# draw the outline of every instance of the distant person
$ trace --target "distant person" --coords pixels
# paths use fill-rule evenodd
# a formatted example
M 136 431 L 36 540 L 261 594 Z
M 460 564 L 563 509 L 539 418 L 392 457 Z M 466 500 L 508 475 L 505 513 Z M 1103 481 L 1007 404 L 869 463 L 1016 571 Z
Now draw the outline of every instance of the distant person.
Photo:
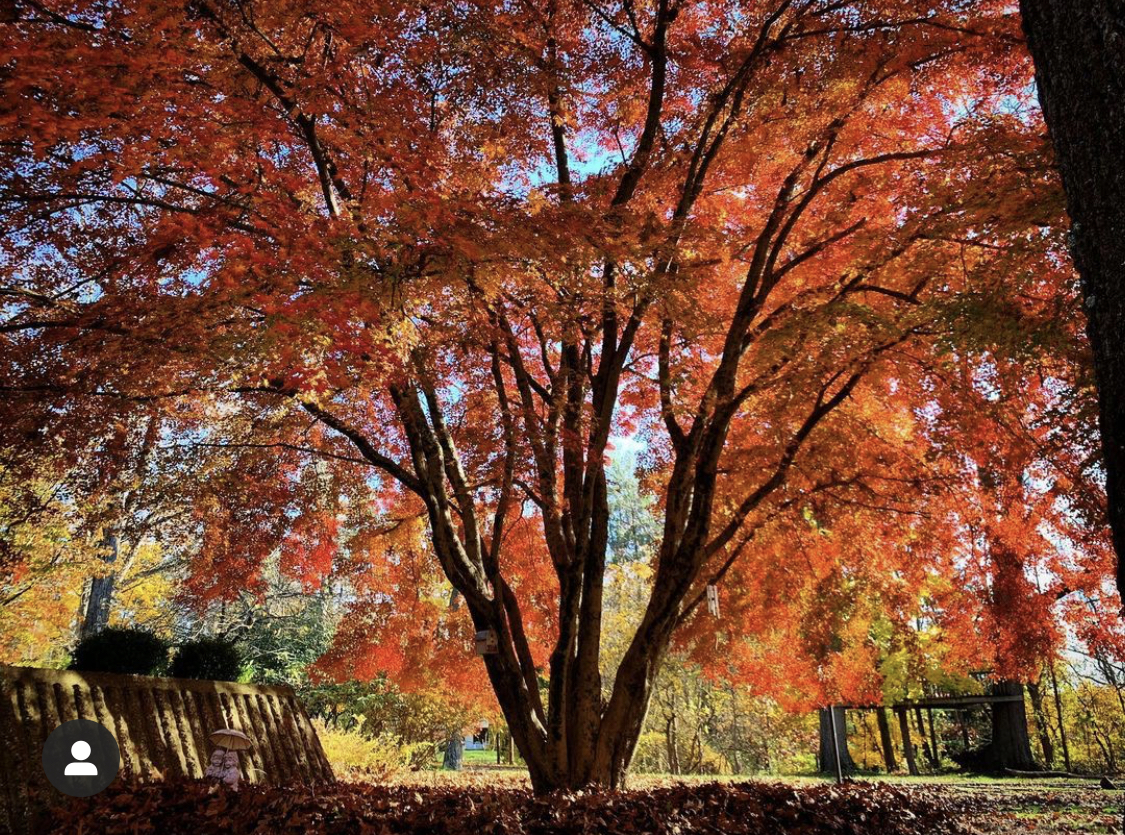
M 94 763 L 84 761 L 91 756 L 91 746 L 85 740 L 77 740 L 71 747 L 71 755 L 76 759 L 68 764 L 64 771 L 64 776 L 98 776 L 98 770 Z

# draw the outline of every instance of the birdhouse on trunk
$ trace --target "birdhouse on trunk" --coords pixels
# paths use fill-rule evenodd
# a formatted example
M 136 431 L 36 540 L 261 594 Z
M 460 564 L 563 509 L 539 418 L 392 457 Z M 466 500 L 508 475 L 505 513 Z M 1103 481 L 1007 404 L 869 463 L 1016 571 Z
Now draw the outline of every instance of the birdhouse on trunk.
M 489 629 L 476 632 L 475 637 L 475 648 L 476 654 L 482 656 L 490 654 L 496 654 L 498 651 L 498 640 L 496 631 Z

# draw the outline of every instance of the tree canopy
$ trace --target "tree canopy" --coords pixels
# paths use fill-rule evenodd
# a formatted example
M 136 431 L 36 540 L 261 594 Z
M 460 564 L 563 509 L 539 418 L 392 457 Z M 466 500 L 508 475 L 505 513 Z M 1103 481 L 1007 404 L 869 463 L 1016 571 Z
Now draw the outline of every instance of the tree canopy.
M 486 675 L 538 789 L 621 783 L 663 658 L 675 645 L 718 672 L 756 680 L 764 691 L 807 705 L 873 697 L 889 657 L 1019 679 L 1056 646 L 1064 612 L 1089 627 L 1089 605 L 1105 612 L 1098 639 L 1119 640 L 1106 585 L 1113 563 L 1099 522 L 1103 500 L 1088 360 L 1063 233 L 1063 208 L 1016 15 L 1000 0 L 544 0 L 405 3 L 196 0 L 183 4 L 73 0 L 19 5 L 0 57 L 0 209 L 6 226 L 0 260 L 0 424 L 8 469 L 93 466 L 106 478 L 128 466 L 137 425 L 155 420 L 160 441 L 145 474 L 179 497 L 197 540 L 184 593 L 200 604 L 263 588 L 262 564 L 280 549 L 282 570 L 312 590 L 332 571 L 363 589 L 322 664 L 342 675 L 395 677 L 467 688 Z M 613 448 L 626 439 L 644 449 L 641 479 L 656 518 L 643 603 L 612 671 L 602 659 L 604 588 L 610 541 Z M 473 659 L 473 631 L 494 632 L 498 651 Z M 704 605 L 708 583 L 722 591 L 718 619 Z

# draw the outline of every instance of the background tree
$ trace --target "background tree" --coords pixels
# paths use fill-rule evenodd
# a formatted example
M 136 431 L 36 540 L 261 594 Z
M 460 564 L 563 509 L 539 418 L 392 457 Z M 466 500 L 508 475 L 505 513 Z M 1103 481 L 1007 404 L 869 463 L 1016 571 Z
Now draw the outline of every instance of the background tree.
M 1121 264 L 1125 262 L 1125 176 L 1119 162 L 1125 149 L 1125 59 L 1120 43 L 1125 35 L 1125 10 L 1115 0 L 1093 0 L 1087 3 L 1070 3 L 1063 0 L 1021 0 L 1020 7 L 1028 44 L 1035 61 L 1037 87 L 1066 192 L 1071 225 L 1071 253 L 1083 283 L 1088 335 L 1096 369 L 1100 409 L 1100 430 L 1105 461 L 1108 516 L 1118 556 L 1117 581 L 1119 591 L 1125 591 L 1125 455 L 1125 356 L 1120 347 L 1125 324 L 1125 284 L 1121 277 Z

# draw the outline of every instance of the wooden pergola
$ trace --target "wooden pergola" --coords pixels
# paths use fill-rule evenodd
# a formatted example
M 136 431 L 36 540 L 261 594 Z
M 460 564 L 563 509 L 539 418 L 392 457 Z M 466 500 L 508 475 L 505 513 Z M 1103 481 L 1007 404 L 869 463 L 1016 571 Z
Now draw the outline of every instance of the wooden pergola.
M 884 709 L 897 710 L 901 709 L 908 710 L 914 709 L 955 710 L 1007 702 L 1017 702 L 1023 700 L 1023 696 L 1015 694 L 1009 695 L 979 694 L 981 695 L 939 695 L 916 700 L 906 700 L 889 705 L 841 705 L 847 710 L 871 710 Z
M 888 704 L 860 704 L 835 706 L 844 710 L 867 711 L 876 711 L 888 769 L 893 770 L 894 753 L 888 726 L 886 722 L 885 711 L 890 709 L 897 716 L 909 773 L 915 775 L 920 773 L 916 762 L 908 717 L 908 711 L 915 711 L 921 731 L 921 711 L 948 710 L 961 711 L 978 707 L 991 707 L 997 704 L 1023 702 L 1024 697 L 1022 693 L 988 693 L 967 695 L 955 694 L 937 694 L 918 699 L 910 699 Z M 930 726 L 930 745 L 934 758 L 938 756 L 937 741 L 933 731 L 932 716 Z

